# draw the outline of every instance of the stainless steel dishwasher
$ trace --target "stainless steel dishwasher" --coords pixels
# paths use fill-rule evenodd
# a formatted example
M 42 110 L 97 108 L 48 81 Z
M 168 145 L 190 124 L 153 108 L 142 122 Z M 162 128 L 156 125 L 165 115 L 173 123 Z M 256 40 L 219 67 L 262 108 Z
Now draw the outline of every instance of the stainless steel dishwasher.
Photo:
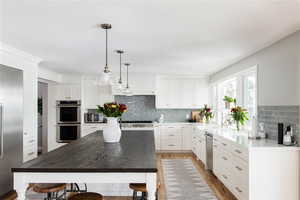
M 212 134 L 208 132 L 205 133 L 206 139 L 206 161 L 205 166 L 206 170 L 211 170 L 212 172 L 213 168 L 213 134 Z

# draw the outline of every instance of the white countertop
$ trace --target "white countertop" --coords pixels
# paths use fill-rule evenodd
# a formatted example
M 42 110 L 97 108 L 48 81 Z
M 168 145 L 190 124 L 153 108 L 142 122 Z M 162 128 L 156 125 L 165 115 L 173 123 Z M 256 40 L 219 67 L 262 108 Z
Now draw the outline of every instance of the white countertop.
M 249 149 L 262 148 L 276 149 L 285 150 L 300 150 L 300 146 L 289 146 L 281 145 L 277 143 L 277 140 L 267 139 L 249 139 L 247 133 L 242 131 L 240 132 L 227 128 L 212 128 L 208 127 L 207 130 L 212 133 L 212 134 L 217 136 L 222 137 L 234 143 Z

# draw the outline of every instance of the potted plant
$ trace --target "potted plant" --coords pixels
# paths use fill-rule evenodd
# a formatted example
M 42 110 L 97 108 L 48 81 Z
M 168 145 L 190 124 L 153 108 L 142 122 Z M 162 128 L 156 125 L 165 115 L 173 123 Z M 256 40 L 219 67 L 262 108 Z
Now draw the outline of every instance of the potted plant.
M 225 103 L 225 107 L 226 109 L 230 109 L 231 107 L 231 103 L 234 103 L 236 106 L 236 99 L 228 96 L 224 96 L 223 100 Z
M 236 127 L 239 132 L 240 129 L 240 125 L 244 125 L 245 123 L 249 118 L 248 119 L 248 114 L 247 110 L 239 106 L 237 106 L 231 109 L 231 115 L 236 124 Z
M 200 113 L 199 114 L 201 119 L 205 118 L 205 121 L 208 123 L 209 122 L 212 117 L 213 119 L 213 114 L 211 108 L 207 107 L 209 106 L 205 104 L 204 107 L 205 108 L 200 109 Z
M 109 102 L 111 103 L 106 103 L 102 106 L 98 105 L 97 108 L 98 106 L 97 112 L 101 113 L 106 117 L 107 121 L 107 126 L 103 129 L 103 133 L 104 141 L 110 143 L 116 143 L 120 141 L 121 135 L 121 131 L 120 126 L 118 120 L 118 118 L 122 116 L 123 113 L 127 111 L 127 106 L 124 104 L 119 104 L 115 102 Z

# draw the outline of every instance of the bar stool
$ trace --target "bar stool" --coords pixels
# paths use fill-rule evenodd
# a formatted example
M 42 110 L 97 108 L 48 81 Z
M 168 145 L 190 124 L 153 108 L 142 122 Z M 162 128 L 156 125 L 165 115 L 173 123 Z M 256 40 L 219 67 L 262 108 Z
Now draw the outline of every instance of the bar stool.
M 101 194 L 90 192 L 86 192 L 88 193 L 80 193 L 73 196 L 68 199 L 69 200 L 103 200 L 103 196 Z
M 131 190 L 132 188 L 133 192 L 133 200 L 147 200 L 147 193 L 146 184 L 142 183 L 130 183 L 129 186 Z M 156 200 L 158 199 L 158 190 L 160 187 L 160 183 L 158 183 L 157 186 L 156 196 Z M 138 192 L 141 192 L 142 194 L 141 198 L 139 199 L 137 195 Z
M 12 190 L 14 191 L 11 191 L 0 197 L 1 200 L 16 200 L 17 199 L 17 195 L 16 191 Z
M 34 192 L 39 193 L 47 194 L 47 197 L 43 199 L 45 200 L 66 200 L 66 184 L 59 183 L 55 183 L 47 184 L 49 183 L 45 183 L 41 184 L 33 184 L 32 188 Z M 62 193 L 60 196 L 59 193 L 62 192 Z

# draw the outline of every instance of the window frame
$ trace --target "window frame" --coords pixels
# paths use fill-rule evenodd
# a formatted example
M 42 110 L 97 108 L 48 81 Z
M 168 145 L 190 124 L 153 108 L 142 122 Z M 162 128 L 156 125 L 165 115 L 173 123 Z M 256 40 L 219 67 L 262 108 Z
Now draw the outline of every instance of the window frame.
M 221 89 L 221 85 L 228 81 L 235 79 L 237 80 L 236 97 L 237 101 L 237 105 L 240 106 L 245 107 L 245 89 L 246 91 L 245 84 L 245 77 L 249 76 L 250 75 L 254 75 L 255 81 L 255 106 L 254 110 L 255 113 L 254 118 L 258 119 L 257 118 L 258 110 L 258 65 L 249 68 L 225 77 L 215 82 L 211 83 L 210 87 L 211 89 L 211 100 L 210 104 L 213 105 L 217 105 L 217 110 L 215 111 L 216 115 L 215 118 L 216 116 L 215 122 L 216 120 L 218 124 L 222 123 L 219 115 L 223 112 L 222 107 L 219 103 L 220 103 L 220 99 L 223 98 L 220 93 Z M 213 93 L 213 88 L 216 88 L 217 93 L 215 98 L 214 100 Z M 212 102 L 216 99 L 217 102 Z

